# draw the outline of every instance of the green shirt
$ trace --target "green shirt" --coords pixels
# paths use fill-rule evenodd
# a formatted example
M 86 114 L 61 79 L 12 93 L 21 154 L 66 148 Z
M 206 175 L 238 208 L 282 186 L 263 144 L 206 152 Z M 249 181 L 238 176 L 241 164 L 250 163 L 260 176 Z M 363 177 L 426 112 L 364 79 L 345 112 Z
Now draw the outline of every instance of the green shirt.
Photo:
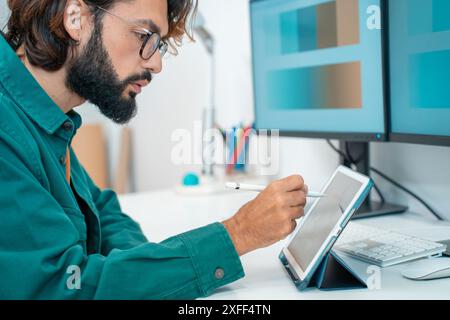
M 1 35 L 0 38 L 0 283 L 0 299 L 189 299 L 209 295 L 217 288 L 245 276 L 242 266 L 228 233 L 220 222 L 172 237 L 160 243 L 150 243 L 143 234 L 138 224 L 122 212 L 116 194 L 110 190 L 100 190 L 93 182 L 71 150 L 71 187 L 67 182 L 65 175 L 66 151 L 81 123 L 81 117 L 73 111 L 64 114 L 39 85 Z

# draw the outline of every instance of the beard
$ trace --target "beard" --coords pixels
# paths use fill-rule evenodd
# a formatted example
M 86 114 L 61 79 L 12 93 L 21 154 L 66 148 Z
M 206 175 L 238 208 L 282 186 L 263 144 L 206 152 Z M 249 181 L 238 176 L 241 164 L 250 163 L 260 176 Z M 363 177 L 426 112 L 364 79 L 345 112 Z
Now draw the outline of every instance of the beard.
M 121 82 L 115 70 L 110 57 L 103 44 L 102 35 L 102 22 L 96 21 L 91 37 L 86 46 L 79 56 L 75 57 L 69 65 L 66 80 L 66 86 L 71 90 L 81 97 L 96 105 L 102 114 L 116 123 L 121 124 L 127 124 L 137 113 L 136 93 L 132 91 L 125 95 L 125 91 L 130 84 L 136 81 L 143 80 L 151 82 L 152 76 L 150 72 L 146 71 L 141 74 L 131 76 Z

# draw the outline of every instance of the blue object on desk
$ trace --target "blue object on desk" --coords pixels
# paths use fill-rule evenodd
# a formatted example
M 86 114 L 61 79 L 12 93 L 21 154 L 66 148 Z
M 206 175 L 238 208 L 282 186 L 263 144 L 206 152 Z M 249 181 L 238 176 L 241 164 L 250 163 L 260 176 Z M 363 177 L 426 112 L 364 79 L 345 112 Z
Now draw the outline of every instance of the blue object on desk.
M 200 183 L 198 175 L 194 173 L 189 173 L 185 175 L 183 179 L 183 185 L 186 186 L 198 186 Z

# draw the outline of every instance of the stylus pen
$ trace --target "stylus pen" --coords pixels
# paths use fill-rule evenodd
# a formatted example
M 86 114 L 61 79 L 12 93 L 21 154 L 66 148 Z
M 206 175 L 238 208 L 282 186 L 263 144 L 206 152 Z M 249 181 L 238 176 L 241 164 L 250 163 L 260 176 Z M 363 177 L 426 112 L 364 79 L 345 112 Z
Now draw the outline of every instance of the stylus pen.
M 226 187 L 231 189 L 238 190 L 254 191 L 258 192 L 262 191 L 267 187 L 265 186 L 264 186 L 249 184 L 233 182 L 226 182 Z M 314 198 L 321 198 L 326 196 L 327 195 L 321 193 L 312 191 L 308 191 L 307 197 Z

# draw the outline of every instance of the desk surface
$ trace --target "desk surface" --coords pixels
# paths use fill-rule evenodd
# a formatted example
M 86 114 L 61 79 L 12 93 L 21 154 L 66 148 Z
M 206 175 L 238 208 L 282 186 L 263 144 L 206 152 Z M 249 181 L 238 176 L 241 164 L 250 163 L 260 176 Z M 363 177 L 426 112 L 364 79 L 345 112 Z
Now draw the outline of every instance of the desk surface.
M 405 265 L 399 265 L 381 269 L 381 289 L 375 290 L 364 289 L 331 291 L 321 291 L 317 289 L 309 289 L 303 292 L 297 290 L 278 259 L 278 255 L 286 240 L 267 248 L 258 250 L 241 257 L 246 277 L 218 290 L 207 299 L 393 299 L 450 299 L 450 278 L 430 281 L 411 281 L 401 276 L 400 271 Z M 122 196 L 120 200 L 124 211 L 141 225 L 143 231 L 152 242 L 159 242 L 171 236 L 211 223 L 223 220 L 231 216 L 244 204 L 253 198 L 255 194 L 251 192 L 230 192 L 205 196 L 189 196 L 176 194 L 174 190 L 162 190 L 162 191 Z M 359 223 L 380 227 L 386 227 L 393 230 L 430 239 L 435 241 L 449 238 L 450 232 L 450 222 L 441 222 L 412 213 L 395 215 L 358 220 Z M 363 278 L 368 265 L 350 257 L 344 258 Z

